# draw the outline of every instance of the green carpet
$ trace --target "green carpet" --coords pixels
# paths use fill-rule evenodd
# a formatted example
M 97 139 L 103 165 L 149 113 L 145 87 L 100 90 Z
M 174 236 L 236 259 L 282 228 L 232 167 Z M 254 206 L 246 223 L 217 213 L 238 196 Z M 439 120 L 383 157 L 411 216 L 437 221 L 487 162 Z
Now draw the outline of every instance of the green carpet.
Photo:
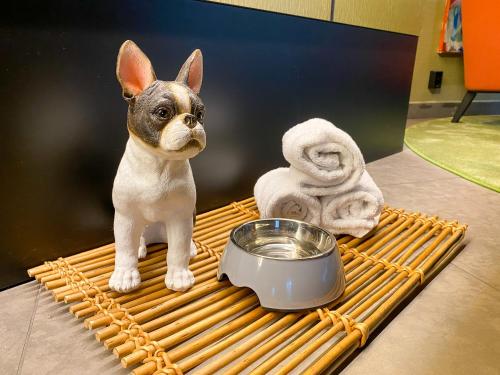
M 462 118 L 460 123 L 456 124 L 452 123 L 450 118 L 432 120 L 416 124 L 406 129 L 405 142 L 410 149 L 423 158 L 439 166 L 464 178 L 491 189 L 500 193 L 500 116 L 467 116 Z

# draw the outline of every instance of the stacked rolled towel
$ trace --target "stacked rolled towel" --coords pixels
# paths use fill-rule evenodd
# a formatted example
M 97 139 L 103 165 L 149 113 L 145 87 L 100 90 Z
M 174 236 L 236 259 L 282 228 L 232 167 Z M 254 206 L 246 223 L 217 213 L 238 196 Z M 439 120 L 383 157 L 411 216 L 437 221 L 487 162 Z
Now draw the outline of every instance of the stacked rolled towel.
M 254 193 L 259 211 L 262 218 L 287 218 L 300 220 L 314 224 L 319 226 L 321 217 L 321 204 L 318 198 L 304 193 L 290 175 L 288 168 L 278 168 L 268 172 L 259 178 L 254 188 Z
M 285 158 L 291 165 L 290 172 L 295 180 L 299 183 L 305 193 L 315 196 L 331 195 L 349 190 L 357 184 L 366 168 L 362 154 L 355 142 L 347 133 L 336 127 L 330 122 L 323 119 L 310 119 L 290 129 L 284 134 L 282 142 L 283 154 Z
M 253 191 L 262 218 L 279 217 L 297 219 L 322 226 L 335 234 L 350 234 L 357 237 L 362 237 L 377 225 L 384 202 L 382 194 L 366 170 L 363 157 L 358 147 L 349 135 L 326 120 L 320 119 L 311 119 L 288 130 L 283 137 L 283 153 L 287 161 L 291 164 L 290 168 L 278 168 L 263 175 L 257 182 Z
M 382 193 L 368 173 L 364 172 L 358 184 L 352 189 L 339 195 L 325 196 L 321 198 L 322 211 L 321 218 L 321 223 L 325 228 L 330 230 L 334 234 L 350 234 L 357 237 L 362 237 L 378 224 L 380 215 L 384 202 Z

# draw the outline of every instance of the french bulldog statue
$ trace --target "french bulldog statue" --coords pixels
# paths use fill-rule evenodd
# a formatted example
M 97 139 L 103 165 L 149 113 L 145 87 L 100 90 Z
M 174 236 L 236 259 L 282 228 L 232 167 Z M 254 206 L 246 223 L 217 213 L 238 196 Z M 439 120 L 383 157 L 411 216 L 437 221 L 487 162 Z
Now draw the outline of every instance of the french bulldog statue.
M 162 81 L 157 79 L 150 61 L 134 42 L 128 40 L 123 43 L 118 54 L 116 74 L 123 91 L 123 97 L 128 103 L 127 125 L 129 138 L 114 181 L 112 197 L 115 210 L 114 231 L 116 252 L 114 270 L 109 281 L 110 288 L 118 292 L 126 292 L 137 288 L 141 281 L 138 269 L 138 258 L 146 257 L 148 244 L 168 241 L 166 287 L 180 292 L 189 289 L 194 283 L 194 276 L 188 268 L 190 257 L 196 256 L 196 248 L 192 240 L 196 193 L 195 185 L 189 161 L 205 148 L 206 138 L 203 125 L 204 106 L 199 94 L 202 82 L 203 68 L 202 53 L 197 49 L 190 55 L 181 68 L 175 81 Z

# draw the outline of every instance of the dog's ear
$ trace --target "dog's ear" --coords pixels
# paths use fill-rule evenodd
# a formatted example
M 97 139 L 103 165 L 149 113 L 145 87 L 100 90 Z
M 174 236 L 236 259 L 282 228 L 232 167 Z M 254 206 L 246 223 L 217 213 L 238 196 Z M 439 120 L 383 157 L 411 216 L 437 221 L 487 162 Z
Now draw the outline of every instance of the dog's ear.
M 201 88 L 203 75 L 203 57 L 201 51 L 197 48 L 188 58 L 183 65 L 180 70 L 176 79 L 176 81 L 187 85 L 191 90 L 197 94 L 199 93 Z
M 133 41 L 127 40 L 121 46 L 118 54 L 116 70 L 117 78 L 122 88 L 123 97 L 128 100 L 139 94 L 153 82 L 157 79 L 151 63 L 148 58 Z

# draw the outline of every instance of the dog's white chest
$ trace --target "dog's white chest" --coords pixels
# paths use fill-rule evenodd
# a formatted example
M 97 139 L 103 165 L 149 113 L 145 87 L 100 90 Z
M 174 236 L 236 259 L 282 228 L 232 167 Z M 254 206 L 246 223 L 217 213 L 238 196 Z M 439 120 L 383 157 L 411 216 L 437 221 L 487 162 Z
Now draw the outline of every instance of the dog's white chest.
M 166 219 L 166 215 L 173 215 L 177 212 L 183 211 L 193 212 L 195 204 L 196 195 L 194 182 L 188 161 L 170 161 L 158 160 L 148 155 L 143 155 L 141 150 L 130 139 L 118 169 L 113 188 L 113 202 L 115 209 L 120 211 L 135 212 L 140 215 L 147 221 L 153 222 Z

